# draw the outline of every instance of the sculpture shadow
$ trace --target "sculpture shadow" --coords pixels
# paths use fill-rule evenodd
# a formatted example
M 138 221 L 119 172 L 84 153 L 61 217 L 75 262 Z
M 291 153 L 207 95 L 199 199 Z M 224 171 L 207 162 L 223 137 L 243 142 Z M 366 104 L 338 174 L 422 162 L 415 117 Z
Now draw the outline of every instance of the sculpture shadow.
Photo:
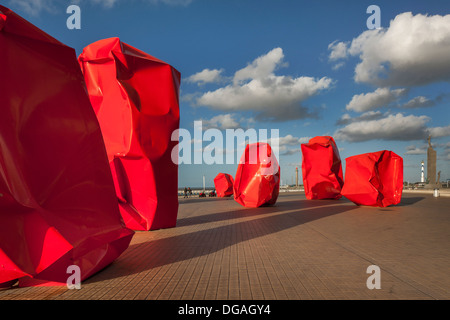
M 408 198 L 402 197 L 402 198 L 399 204 L 395 205 L 400 207 L 405 206 L 409 206 L 414 204 L 420 201 L 425 199 L 425 197 L 406 197 Z
M 197 215 L 193 217 L 188 217 L 177 219 L 177 227 L 187 226 L 206 223 L 222 221 L 231 219 L 235 219 L 253 216 L 265 215 L 273 213 L 280 212 L 294 208 L 302 209 L 328 205 L 337 204 L 336 200 L 302 200 L 298 199 L 294 200 L 278 202 L 272 206 L 267 206 L 256 208 L 246 208 L 236 203 L 236 206 L 241 209 L 230 211 L 218 212 L 202 215 Z
M 166 265 L 194 258 L 213 253 L 242 242 L 265 236 L 292 228 L 306 223 L 356 209 L 356 205 L 335 205 L 319 208 L 308 208 L 300 210 L 290 210 L 284 213 L 287 207 L 271 207 L 273 215 L 257 217 L 253 219 L 217 227 L 209 228 L 193 232 L 131 245 L 123 255 L 105 269 L 85 281 L 85 283 L 93 283 L 135 274 Z M 253 211 L 245 209 L 227 213 L 231 215 L 228 219 L 240 217 Z M 221 212 L 214 215 L 220 216 Z M 209 218 L 214 219 L 212 214 Z
M 197 195 L 193 195 L 187 198 L 178 198 L 179 205 L 180 204 L 186 204 L 202 202 L 215 201 L 234 201 L 234 199 L 231 195 L 231 197 L 211 197 L 207 196 L 202 198 Z

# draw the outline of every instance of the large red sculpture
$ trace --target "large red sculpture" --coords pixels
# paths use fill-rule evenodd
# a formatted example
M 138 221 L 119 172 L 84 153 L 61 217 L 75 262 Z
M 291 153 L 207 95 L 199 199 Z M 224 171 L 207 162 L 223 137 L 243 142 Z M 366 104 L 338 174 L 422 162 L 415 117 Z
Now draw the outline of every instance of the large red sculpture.
M 268 143 L 255 143 L 247 145 L 245 150 L 240 160 L 237 170 L 234 182 L 234 198 L 237 202 L 246 207 L 259 207 L 265 205 L 271 205 L 275 204 L 279 194 L 280 174 L 280 168 L 276 157 Z
M 79 57 L 79 62 L 84 74 L 91 102 L 101 127 L 114 180 L 121 213 L 127 226 L 135 230 L 152 230 L 176 226 L 178 206 L 178 168 L 171 158 L 172 149 L 176 148 L 178 142 L 171 139 L 172 133 L 179 128 L 179 95 L 180 73 L 168 64 L 122 42 L 117 38 L 110 38 L 93 43 L 85 48 Z
M 214 183 L 218 198 L 219 197 L 228 197 L 233 195 L 233 188 L 234 180 L 232 176 L 228 174 L 224 173 L 219 173 L 214 179 Z
M 328 136 L 319 136 L 309 140 L 309 143 L 301 145 L 302 155 L 302 171 L 305 194 L 307 199 L 337 199 L 341 198 L 341 191 L 343 184 L 343 175 L 341 161 L 338 149 L 333 138 Z
M 403 159 L 392 151 L 385 150 L 377 152 L 369 153 L 353 156 L 346 159 L 345 183 L 341 194 L 356 204 L 361 205 L 384 207 L 398 204 L 401 200 L 403 185 Z
M 68 267 L 74 265 L 80 267 L 80 280 L 82 281 L 105 267 L 118 257 L 128 246 L 134 232 L 124 226 L 118 207 L 104 144 L 99 126 L 85 90 L 84 79 L 78 64 L 75 50 L 64 45 L 6 8 L 0 5 L 0 217 L 0 286 L 15 282 L 17 278 L 28 277 L 46 281 L 66 283 L 69 276 Z

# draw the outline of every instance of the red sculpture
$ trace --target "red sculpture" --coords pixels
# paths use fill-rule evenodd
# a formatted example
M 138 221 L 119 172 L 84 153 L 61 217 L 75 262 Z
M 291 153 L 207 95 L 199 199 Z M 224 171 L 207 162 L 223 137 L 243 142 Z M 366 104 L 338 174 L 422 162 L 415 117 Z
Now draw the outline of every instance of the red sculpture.
M 121 213 L 127 226 L 135 230 L 152 230 L 176 226 L 178 206 L 178 168 L 171 158 L 171 152 L 177 145 L 177 139 L 171 140 L 172 133 L 179 128 L 179 95 L 180 73 L 168 64 L 125 43 L 116 38 L 112 38 L 98 41 L 86 47 L 78 58 L 84 75 L 91 102 L 100 124 L 114 180 Z
M 256 143 L 247 145 L 239 163 L 234 183 L 234 198 L 237 202 L 246 207 L 259 207 L 263 205 L 271 205 L 275 204 L 279 194 L 280 174 L 280 168 L 277 160 L 269 144 L 265 143 Z
M 85 90 L 84 79 L 79 67 L 74 49 L 66 46 L 23 19 L 7 8 L 0 6 L 0 172 L 0 287 L 10 284 L 23 277 L 55 282 L 66 283 L 69 276 L 68 267 L 74 265 L 80 268 L 80 281 L 84 280 L 110 264 L 128 247 L 134 232 L 125 227 L 118 208 L 112 178 L 100 129 Z
M 384 207 L 398 204 L 401 200 L 403 185 L 403 158 L 391 151 L 384 150 L 378 152 L 362 154 L 346 158 L 345 184 L 341 194 L 356 204 L 361 205 Z
M 328 136 L 319 136 L 309 140 L 309 143 L 301 145 L 302 155 L 302 171 L 305 194 L 307 199 L 337 199 L 341 198 L 341 191 L 343 184 L 343 175 L 341 161 L 338 149 L 333 138 Z
M 234 184 L 233 178 L 231 175 L 224 173 L 219 173 L 214 179 L 214 183 L 218 198 L 219 197 L 228 197 L 233 195 L 233 182 Z

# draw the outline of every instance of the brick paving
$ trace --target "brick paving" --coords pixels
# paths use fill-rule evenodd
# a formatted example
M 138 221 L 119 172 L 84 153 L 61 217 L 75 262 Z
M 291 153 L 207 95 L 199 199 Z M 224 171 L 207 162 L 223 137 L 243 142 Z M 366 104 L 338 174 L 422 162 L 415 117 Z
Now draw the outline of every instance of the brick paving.
M 69 290 L 66 286 L 14 288 L 0 291 L 0 300 L 241 300 L 311 300 L 412 299 L 417 300 L 434 299 L 445 300 L 450 298 L 450 197 L 434 198 L 431 194 L 405 193 L 400 205 L 386 208 L 377 208 L 357 206 L 345 199 L 307 201 L 302 193 L 282 193 L 274 207 L 244 208 L 232 199 L 208 198 L 180 199 L 177 228 L 136 233 L 128 249 L 112 264 L 84 282 L 80 290 Z M 366 271 L 371 264 L 381 268 L 381 289 L 368 290 L 366 283 L 369 276 Z

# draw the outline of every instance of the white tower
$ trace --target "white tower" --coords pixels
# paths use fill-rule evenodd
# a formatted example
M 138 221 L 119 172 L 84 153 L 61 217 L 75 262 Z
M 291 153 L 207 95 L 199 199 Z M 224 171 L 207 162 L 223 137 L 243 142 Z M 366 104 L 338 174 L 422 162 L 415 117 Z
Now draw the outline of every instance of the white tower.
M 421 183 L 424 183 L 425 182 L 424 173 L 424 161 L 422 161 L 421 164 Z

